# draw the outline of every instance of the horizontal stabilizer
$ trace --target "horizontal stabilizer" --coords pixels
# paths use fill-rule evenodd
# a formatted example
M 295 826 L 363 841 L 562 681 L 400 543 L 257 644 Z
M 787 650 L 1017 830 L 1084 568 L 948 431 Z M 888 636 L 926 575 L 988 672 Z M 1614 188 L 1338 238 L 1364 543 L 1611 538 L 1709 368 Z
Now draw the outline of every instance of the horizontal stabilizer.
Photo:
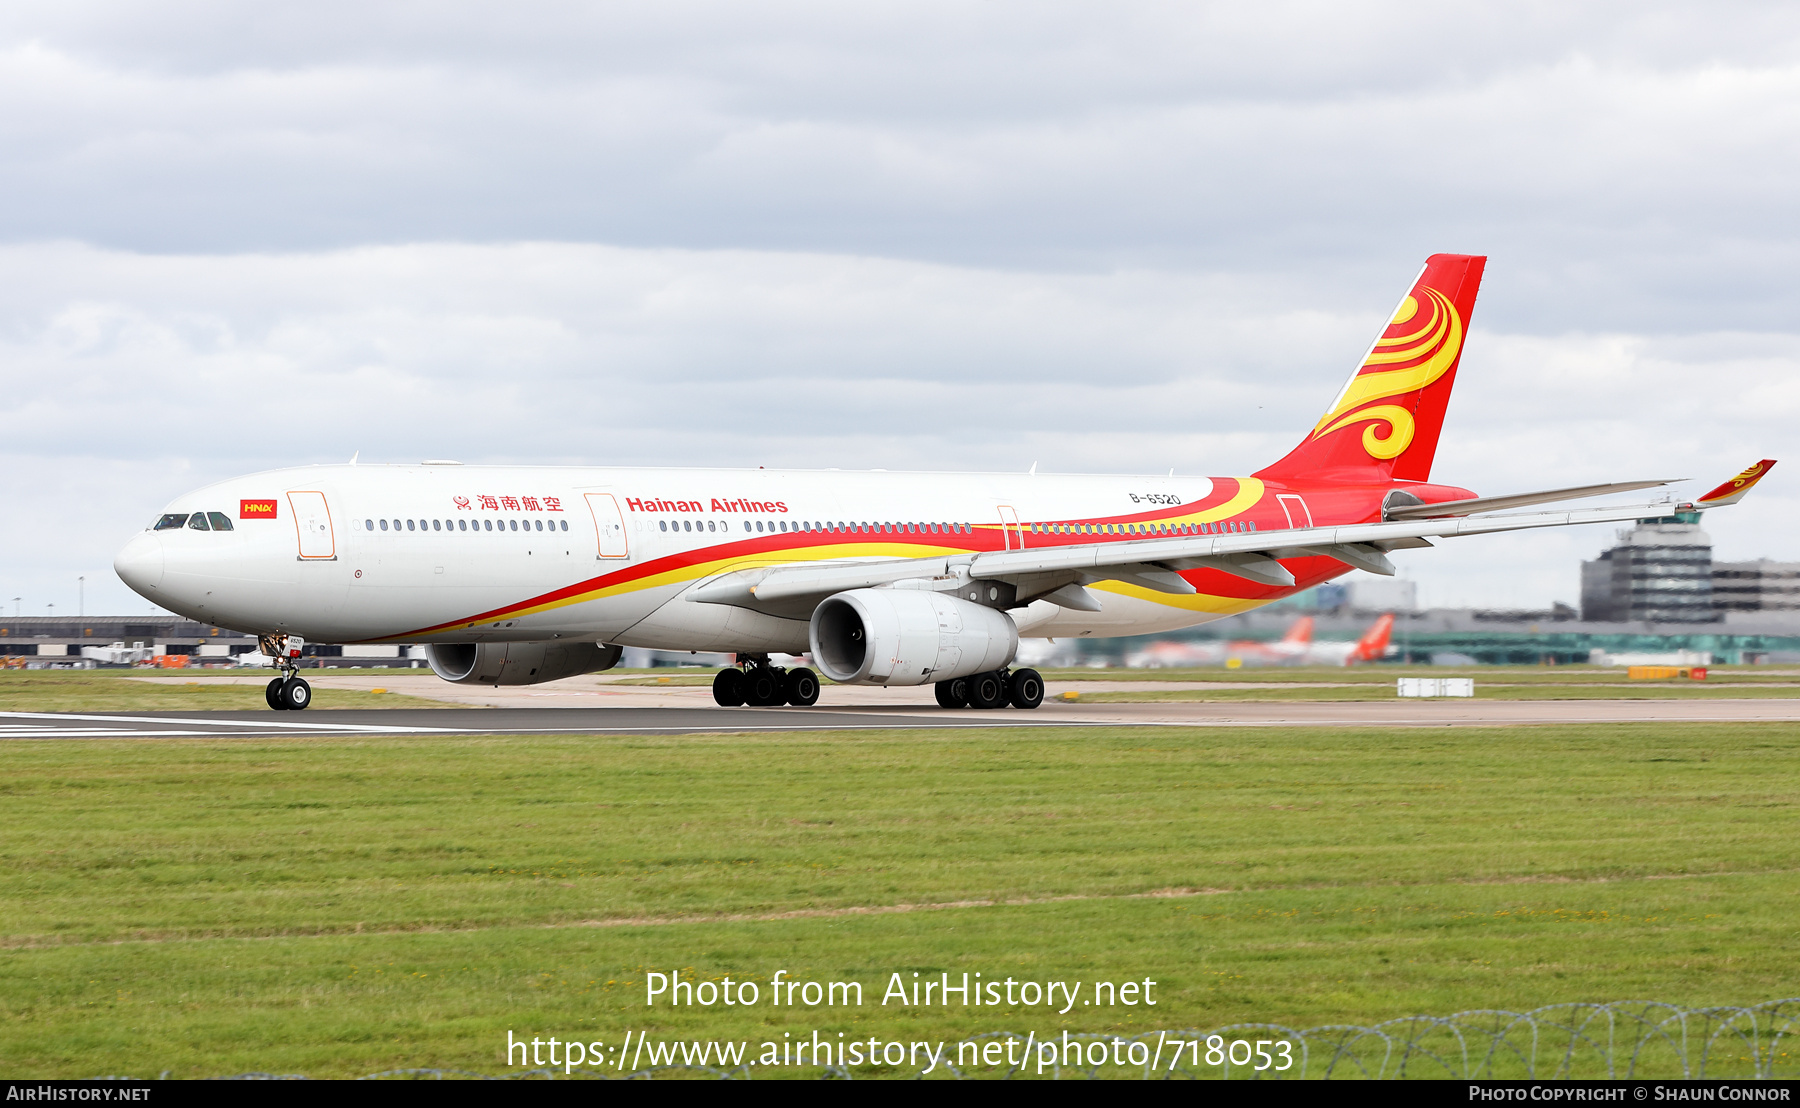
M 1683 479 L 1649 480 L 1582 486 L 1528 493 L 1466 499 L 1429 504 L 1391 505 L 1384 514 L 1388 520 L 1400 520 L 1452 517 L 1625 492 L 1669 485 Z
M 1696 508 L 1713 508 L 1736 503 L 1744 497 L 1767 473 L 1776 464 L 1776 460 L 1766 459 L 1758 462 L 1696 501 Z

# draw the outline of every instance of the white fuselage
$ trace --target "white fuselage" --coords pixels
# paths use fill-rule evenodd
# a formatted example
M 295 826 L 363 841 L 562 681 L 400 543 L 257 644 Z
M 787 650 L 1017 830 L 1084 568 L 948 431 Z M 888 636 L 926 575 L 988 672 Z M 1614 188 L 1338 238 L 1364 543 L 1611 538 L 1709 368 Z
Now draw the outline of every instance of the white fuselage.
M 807 648 L 807 621 L 682 598 L 695 585 L 736 569 L 826 561 L 864 561 L 1094 541 L 1147 528 L 1232 528 L 1274 503 L 1253 479 L 808 471 L 471 466 L 423 464 L 319 466 L 272 471 L 220 482 L 176 498 L 163 517 L 223 514 L 231 530 L 198 530 L 185 523 L 138 534 L 119 555 L 115 567 L 129 586 L 171 611 L 211 624 L 258 634 L 288 633 L 316 642 L 510 642 L 572 639 L 679 650 L 799 653 Z M 1074 611 L 1041 601 L 1010 612 L 1022 634 L 1035 636 L 1130 635 L 1191 625 L 1258 606 L 1294 590 L 1246 590 L 1232 577 L 1225 594 L 1170 595 L 1119 584 L 1099 584 L 1102 612 Z

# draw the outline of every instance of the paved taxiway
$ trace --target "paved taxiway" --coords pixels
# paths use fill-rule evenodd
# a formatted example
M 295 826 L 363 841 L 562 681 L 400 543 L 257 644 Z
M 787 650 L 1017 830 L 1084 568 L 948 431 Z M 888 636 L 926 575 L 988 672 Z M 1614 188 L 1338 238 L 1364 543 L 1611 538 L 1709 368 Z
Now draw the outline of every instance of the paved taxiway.
M 1732 722 L 1800 722 L 1800 699 L 1761 699 L 1497 701 L 1315 702 L 1089 704 L 1049 701 L 1039 710 L 945 711 L 933 705 L 879 705 L 769 709 L 693 706 L 672 690 L 648 690 L 665 696 L 664 705 L 561 708 L 471 708 L 360 710 L 312 709 L 302 714 L 249 712 L 36 713 L 0 712 L 0 739 L 169 737 L 283 735 L 532 733 L 657 734 L 1017 727 L 1153 726 L 1160 727 L 1318 726 L 1374 727 L 1493 726 L 1572 723 Z

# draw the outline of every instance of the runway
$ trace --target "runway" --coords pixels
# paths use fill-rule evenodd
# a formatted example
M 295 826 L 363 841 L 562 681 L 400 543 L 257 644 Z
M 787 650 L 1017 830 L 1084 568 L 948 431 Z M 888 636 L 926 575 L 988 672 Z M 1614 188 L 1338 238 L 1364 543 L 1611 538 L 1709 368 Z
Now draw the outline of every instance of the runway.
M 1304 726 L 1377 728 L 1478 727 L 1596 723 L 1800 722 L 1800 699 L 1763 699 L 1498 701 L 1312 702 L 1087 704 L 1048 700 L 1039 710 L 946 711 L 933 706 L 885 705 L 767 709 L 693 706 L 685 696 L 658 707 L 501 708 L 449 707 L 438 709 L 344 710 L 315 709 L 296 714 L 271 712 L 0 713 L 0 739 L 192 738 L 197 737 L 504 734 L 672 734 L 1130 726 L 1192 728 Z

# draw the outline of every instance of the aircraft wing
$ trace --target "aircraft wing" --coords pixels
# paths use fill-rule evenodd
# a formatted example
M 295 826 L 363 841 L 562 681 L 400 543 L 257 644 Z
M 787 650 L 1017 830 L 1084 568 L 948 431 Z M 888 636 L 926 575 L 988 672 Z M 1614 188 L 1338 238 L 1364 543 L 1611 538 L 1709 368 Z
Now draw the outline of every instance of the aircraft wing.
M 1476 498 L 1427 504 L 1422 503 L 1390 506 L 1386 512 L 1388 520 L 1417 519 L 1467 515 L 1626 492 L 1674 484 L 1683 479 L 1660 479 L 1582 486 L 1519 494 Z
M 1421 521 L 1398 521 L 1211 536 L 1187 536 L 985 553 L 974 556 L 969 565 L 970 576 L 979 579 L 1071 569 L 1107 579 L 1122 574 L 1170 577 L 1163 591 L 1192 593 L 1194 588 L 1171 571 L 1210 567 L 1263 584 L 1290 586 L 1295 580 L 1276 559 L 1323 555 L 1378 574 L 1393 575 L 1394 569 L 1387 559 L 1385 544 L 1399 541 L 1628 520 L 1654 515 L 1666 515 L 1686 507 L 1664 502 L 1551 512 L 1456 517 Z M 1161 570 L 1161 575 L 1144 573 L 1144 569 Z
M 1038 596 L 1077 610 L 1100 610 L 1097 602 L 1079 586 L 1103 580 L 1119 581 L 1170 594 L 1191 594 L 1197 591 L 1179 572 L 1208 567 L 1271 587 L 1291 587 L 1296 581 L 1278 559 L 1323 555 L 1376 574 L 1393 575 L 1388 550 L 1426 544 L 1427 539 L 1630 520 L 1694 510 L 1694 504 L 1665 501 L 1546 512 L 1463 515 L 1222 535 L 1160 537 L 899 560 L 783 566 L 741 571 L 702 583 L 688 593 L 689 601 L 743 605 L 802 619 L 816 601 L 839 591 L 919 582 L 918 587 L 936 588 L 948 578 L 971 583 L 1006 582 L 1021 600 Z

